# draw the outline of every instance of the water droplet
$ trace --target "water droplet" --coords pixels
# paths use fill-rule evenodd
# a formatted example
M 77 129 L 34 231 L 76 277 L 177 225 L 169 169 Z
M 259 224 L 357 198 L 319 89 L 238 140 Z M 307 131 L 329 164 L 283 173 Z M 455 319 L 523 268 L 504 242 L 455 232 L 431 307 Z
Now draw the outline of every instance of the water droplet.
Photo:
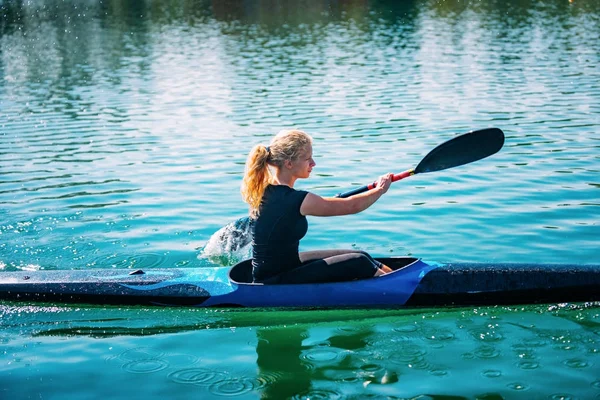
M 432 331 L 434 332 L 429 332 L 425 334 L 426 339 L 433 341 L 448 341 L 452 340 L 456 337 L 455 336 L 452 332 L 448 331 Z
M 539 363 L 532 361 L 525 361 L 518 364 L 518 366 L 519 368 L 529 370 L 533 369 L 537 369 L 539 367 Z
M 491 370 L 484 370 L 482 373 L 483 376 L 489 378 L 497 378 L 502 376 L 502 372 L 498 370 L 493 370 L 489 369 Z
M 515 382 L 516 383 L 511 383 L 507 385 L 507 387 L 513 390 L 518 391 L 524 391 L 529 389 L 530 388 L 526 385 L 521 383 Z
M 575 399 L 572 395 L 568 394 L 560 393 L 561 394 L 556 393 L 558 394 L 552 394 L 550 397 L 550 399 L 555 400 L 571 400 Z
M 570 359 L 565 361 L 564 362 L 564 363 L 567 367 L 579 369 L 580 368 L 585 368 L 589 366 L 589 364 L 587 361 L 579 359 Z

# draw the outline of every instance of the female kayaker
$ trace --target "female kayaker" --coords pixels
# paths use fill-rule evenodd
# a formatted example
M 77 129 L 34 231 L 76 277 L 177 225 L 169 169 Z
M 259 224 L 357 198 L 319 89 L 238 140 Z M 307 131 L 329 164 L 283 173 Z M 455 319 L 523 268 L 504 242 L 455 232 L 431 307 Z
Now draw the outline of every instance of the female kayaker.
M 316 164 L 313 159 L 312 138 L 301 130 L 285 130 L 276 135 L 268 146 L 258 145 L 253 148 L 248 156 L 241 191 L 244 201 L 250 205 L 250 216 L 253 220 L 252 228 L 253 274 L 254 282 L 267 283 L 309 283 L 343 281 L 379 276 L 392 270 L 363 251 L 348 250 L 323 250 L 298 253 L 299 241 L 306 234 L 308 227 L 306 216 L 332 216 L 354 214 L 367 209 L 387 191 L 392 181 L 392 173 L 379 177 L 375 189 L 347 198 L 324 198 L 315 194 L 293 188 L 297 178 L 308 178 Z

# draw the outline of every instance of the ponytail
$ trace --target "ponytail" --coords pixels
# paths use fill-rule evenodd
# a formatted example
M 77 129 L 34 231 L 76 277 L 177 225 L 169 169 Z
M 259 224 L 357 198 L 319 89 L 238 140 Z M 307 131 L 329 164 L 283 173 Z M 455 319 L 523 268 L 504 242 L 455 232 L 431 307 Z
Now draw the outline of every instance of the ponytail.
M 268 161 L 270 153 L 268 148 L 263 145 L 256 145 L 249 154 L 246 163 L 245 172 L 241 187 L 241 192 L 243 200 L 250 205 L 250 216 L 257 219 L 261 201 L 266 188 L 272 182 L 272 176 L 268 166 Z
M 251 151 L 247 158 L 244 176 L 241 187 L 241 192 L 243 200 L 250 205 L 250 217 L 256 219 L 259 213 L 259 209 L 266 187 L 274 181 L 269 165 L 275 168 L 282 168 L 286 160 L 296 160 L 307 145 L 312 144 L 312 138 L 304 132 L 299 130 L 282 130 L 273 139 L 269 147 L 262 145 L 256 145 Z

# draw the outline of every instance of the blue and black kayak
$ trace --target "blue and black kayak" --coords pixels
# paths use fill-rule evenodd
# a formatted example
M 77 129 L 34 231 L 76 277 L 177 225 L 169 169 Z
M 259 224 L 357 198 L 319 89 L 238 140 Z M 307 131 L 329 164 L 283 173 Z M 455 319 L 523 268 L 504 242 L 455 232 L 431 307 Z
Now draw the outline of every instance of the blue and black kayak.
M 479 264 L 469 263 L 433 263 L 410 257 L 377 258 L 393 269 L 391 273 L 375 278 L 332 283 L 267 285 L 251 283 L 251 261 L 243 261 L 230 269 L 222 267 L 202 268 L 151 268 L 143 270 L 116 269 L 71 270 L 0 273 L 0 299 L 21 301 L 175 306 L 228 307 L 357 308 L 460 306 L 571 302 L 600 300 L 600 265 Z

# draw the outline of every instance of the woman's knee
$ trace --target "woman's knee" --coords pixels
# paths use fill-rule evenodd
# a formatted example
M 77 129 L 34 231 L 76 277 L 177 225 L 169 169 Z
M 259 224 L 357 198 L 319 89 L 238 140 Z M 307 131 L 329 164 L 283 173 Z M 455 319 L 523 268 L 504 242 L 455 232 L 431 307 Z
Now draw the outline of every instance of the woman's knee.
M 369 255 L 362 252 L 356 252 L 349 255 L 347 263 L 347 267 L 353 269 L 358 273 L 363 274 L 368 274 L 370 273 L 375 274 L 378 269 L 378 265 L 374 264 L 372 259 Z
M 361 260 L 361 262 L 363 262 L 371 264 L 377 267 L 377 264 L 371 255 L 364 251 L 357 251 L 351 254 L 355 254 L 355 258 L 357 258 Z
M 343 264 L 352 263 L 352 264 L 363 263 L 369 259 L 363 254 L 359 252 L 347 252 L 349 253 L 344 253 L 331 256 L 324 259 L 325 262 L 329 265 Z

